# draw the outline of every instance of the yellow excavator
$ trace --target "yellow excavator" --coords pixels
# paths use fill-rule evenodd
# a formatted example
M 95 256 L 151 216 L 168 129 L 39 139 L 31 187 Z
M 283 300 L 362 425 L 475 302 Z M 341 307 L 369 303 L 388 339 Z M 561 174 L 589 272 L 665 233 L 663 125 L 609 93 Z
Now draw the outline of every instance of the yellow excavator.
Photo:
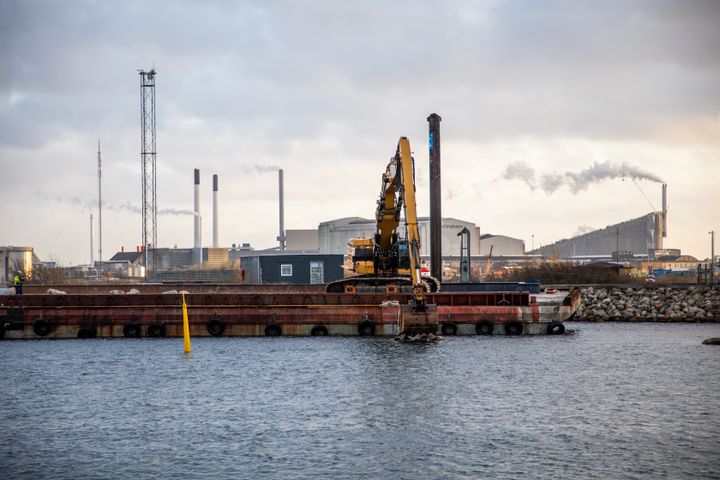
M 373 238 L 359 238 L 350 240 L 347 259 L 344 268 L 350 277 L 330 283 L 325 290 L 330 293 L 380 292 L 394 293 L 411 290 L 413 297 L 412 312 L 425 318 L 418 322 L 410 321 L 412 315 L 409 311 L 403 314 L 408 320 L 401 332 L 428 333 L 437 327 L 436 317 L 434 327 L 427 317 L 428 308 L 425 304 L 425 293 L 438 291 L 441 283 L 435 278 L 421 275 L 420 248 L 420 241 L 417 218 L 414 177 L 414 161 L 412 157 L 409 140 L 405 137 L 400 137 L 397 148 L 382 177 L 382 184 L 376 210 L 376 232 Z M 400 235 L 399 228 L 403 211 L 405 215 L 405 239 Z

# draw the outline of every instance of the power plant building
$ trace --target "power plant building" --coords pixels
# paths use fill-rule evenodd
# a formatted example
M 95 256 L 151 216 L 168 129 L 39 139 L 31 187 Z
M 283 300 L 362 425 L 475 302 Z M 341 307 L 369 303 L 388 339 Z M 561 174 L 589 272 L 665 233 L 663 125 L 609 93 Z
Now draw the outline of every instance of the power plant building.
M 641 217 L 623 222 L 568 239 L 564 239 L 537 249 L 531 253 L 543 255 L 547 257 L 566 258 L 594 256 L 612 256 L 616 251 L 625 252 L 630 252 L 635 256 L 645 256 L 650 255 L 652 251 L 663 248 L 662 233 L 663 228 L 662 216 L 661 212 L 654 212 Z
M 492 254 L 494 257 L 501 256 L 520 256 L 525 254 L 525 243 L 523 240 L 503 235 L 484 234 L 480 238 L 481 241 L 479 255 L 484 256 L 488 256 L 492 247 Z
M 356 238 L 372 238 L 376 231 L 376 224 L 375 220 L 353 217 L 348 217 L 319 223 L 318 236 L 319 251 L 323 253 L 346 254 L 349 240 Z M 470 241 L 471 255 L 480 255 L 480 235 L 479 228 L 473 223 L 453 218 L 442 218 L 442 256 L 458 256 L 460 252 L 460 238 L 458 234 L 465 226 L 471 233 Z M 425 257 L 430 256 L 430 217 L 419 217 L 418 224 L 421 245 L 420 254 Z M 404 231 L 404 225 L 401 221 L 400 231 Z
M 664 249 L 664 240 L 667 236 L 667 220 L 668 216 L 667 201 L 667 184 L 662 184 L 662 211 L 651 212 L 641 217 L 626 221 L 568 239 L 564 239 L 537 249 L 530 253 L 542 255 L 548 257 L 565 258 L 613 256 L 618 259 L 625 255 L 654 258 L 656 251 Z

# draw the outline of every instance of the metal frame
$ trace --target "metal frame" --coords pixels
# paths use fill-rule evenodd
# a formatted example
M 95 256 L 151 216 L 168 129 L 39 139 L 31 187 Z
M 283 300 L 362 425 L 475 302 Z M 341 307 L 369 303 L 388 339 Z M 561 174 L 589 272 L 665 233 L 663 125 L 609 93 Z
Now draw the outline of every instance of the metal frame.
M 155 82 L 156 71 L 153 69 L 149 71 L 139 71 L 141 79 L 141 155 L 142 177 L 142 241 L 146 271 L 146 279 L 153 280 L 156 270 L 156 263 L 153 250 L 157 247 L 157 205 L 156 188 L 157 184 L 156 169 L 156 145 Z

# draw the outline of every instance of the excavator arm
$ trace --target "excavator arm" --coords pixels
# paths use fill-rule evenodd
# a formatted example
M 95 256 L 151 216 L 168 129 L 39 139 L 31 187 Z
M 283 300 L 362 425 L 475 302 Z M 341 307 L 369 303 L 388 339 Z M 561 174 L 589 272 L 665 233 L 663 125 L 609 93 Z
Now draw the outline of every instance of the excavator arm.
M 409 141 L 406 137 L 401 137 L 398 143 L 395 155 L 387 166 L 382 178 L 382 184 L 376 212 L 377 228 L 375 238 L 375 251 L 376 271 L 384 273 L 398 269 L 398 262 L 396 245 L 399 240 L 398 229 L 401 213 L 404 208 L 407 229 L 407 245 L 410 264 L 409 267 L 412 285 L 414 304 L 421 311 L 425 306 L 422 281 L 420 271 L 420 245 L 415 194 L 414 173 L 414 161 L 411 153 Z
M 420 240 L 417 217 L 416 198 L 416 193 L 414 181 L 414 163 L 410 148 L 409 140 L 405 137 L 401 137 L 398 144 L 396 158 L 402 173 L 401 182 L 401 197 L 404 201 L 404 210 L 407 229 L 407 238 L 410 262 L 410 270 L 413 288 L 413 298 L 416 309 L 421 310 L 425 309 L 424 290 L 420 270 Z

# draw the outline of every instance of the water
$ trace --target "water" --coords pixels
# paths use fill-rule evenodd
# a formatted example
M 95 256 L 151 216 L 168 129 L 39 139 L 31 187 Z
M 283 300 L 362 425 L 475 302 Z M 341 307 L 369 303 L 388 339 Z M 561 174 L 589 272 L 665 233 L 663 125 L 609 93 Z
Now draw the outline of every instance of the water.
M 720 335 L 720 325 L 642 324 L 574 324 L 581 334 L 570 337 L 455 337 L 433 345 L 399 344 L 388 339 L 348 338 L 194 338 L 192 358 L 182 358 L 182 339 L 0 341 L 0 479 L 125 478 L 325 478 L 329 479 L 540 478 L 720 478 L 720 348 L 699 345 L 704 338 Z

